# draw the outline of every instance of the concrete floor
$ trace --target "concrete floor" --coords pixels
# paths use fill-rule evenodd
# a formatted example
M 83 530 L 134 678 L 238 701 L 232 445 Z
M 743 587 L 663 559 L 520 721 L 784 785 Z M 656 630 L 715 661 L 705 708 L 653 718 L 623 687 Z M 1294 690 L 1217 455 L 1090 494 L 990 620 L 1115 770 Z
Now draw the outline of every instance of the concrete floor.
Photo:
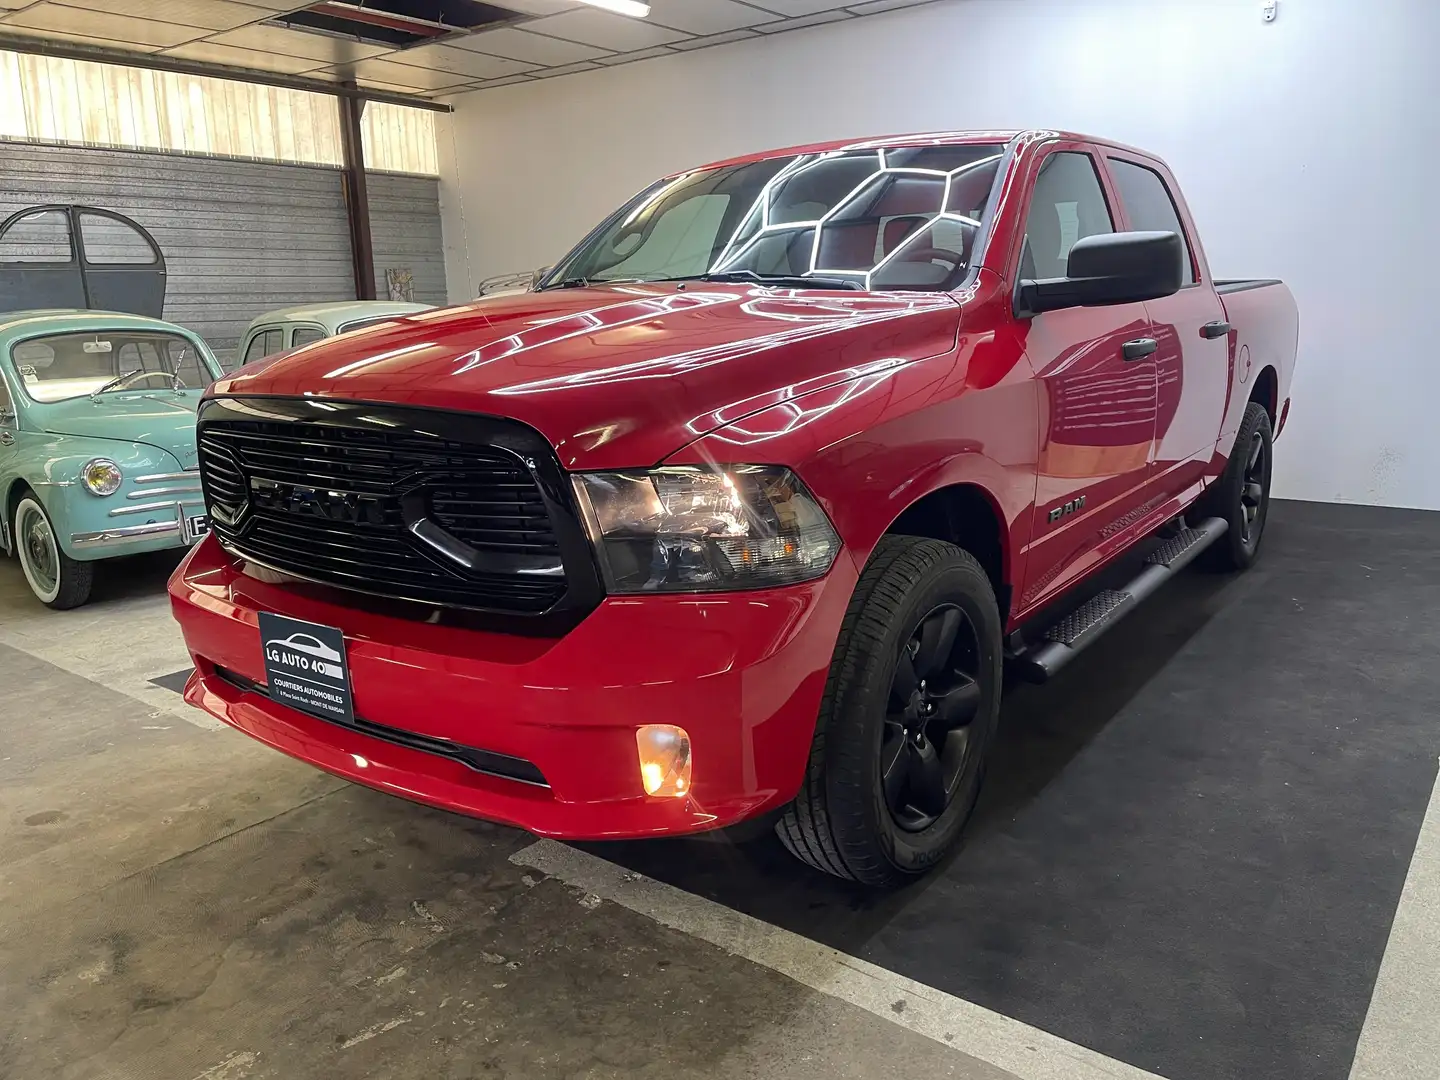
M 145 679 L 180 660 L 159 595 L 167 565 L 147 559 L 80 613 L 54 614 L 29 601 L 14 562 L 0 562 L 0 632 L 67 665 L 0 644 L 0 1050 L 0 1077 L 13 1080 L 426 1077 L 866 1077 L 894 1075 L 1006 1080 L 1011 1074 L 698 939 L 508 861 L 534 839 L 512 830 L 451 816 L 348 785 L 173 708 L 174 695 L 152 698 Z M 73 673 L 90 666 L 109 686 Z
M 30 598 L 15 562 L 0 559 L 0 1080 L 233 1080 L 388 1077 L 946 1077 L 974 1080 L 1142 1080 L 1172 1071 L 1145 1072 L 859 959 L 862 942 L 838 952 L 809 940 L 804 909 L 764 914 L 778 905 L 818 909 L 826 884 L 798 880 L 753 904 L 687 884 L 664 885 L 625 868 L 622 851 L 586 853 L 353 787 L 254 744 L 187 707 L 154 680 L 188 666 L 162 595 L 172 556 L 108 567 L 94 603 L 73 613 L 51 613 Z M 1351 1080 L 1435 1080 L 1440 1062 L 1440 808 L 1432 801 L 1414 850 L 1391 853 L 1408 871 L 1377 981 L 1353 989 L 1369 1007 Z M 943 893 L 943 879 L 858 915 L 901 929 Z M 1403 533 L 1408 571 L 1429 579 L 1440 514 Z

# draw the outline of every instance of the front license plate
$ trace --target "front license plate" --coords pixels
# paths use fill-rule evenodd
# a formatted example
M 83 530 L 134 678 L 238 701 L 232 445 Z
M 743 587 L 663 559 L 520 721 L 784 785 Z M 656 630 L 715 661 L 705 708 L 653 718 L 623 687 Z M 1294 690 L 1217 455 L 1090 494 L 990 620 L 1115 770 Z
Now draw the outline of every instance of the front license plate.
M 207 515 L 189 515 L 185 519 L 186 542 L 194 543 L 209 533 L 210 529 L 209 519 Z
M 258 616 L 267 681 L 271 698 L 325 719 L 351 723 L 354 719 L 350 680 L 343 635 L 339 629 L 262 612 Z

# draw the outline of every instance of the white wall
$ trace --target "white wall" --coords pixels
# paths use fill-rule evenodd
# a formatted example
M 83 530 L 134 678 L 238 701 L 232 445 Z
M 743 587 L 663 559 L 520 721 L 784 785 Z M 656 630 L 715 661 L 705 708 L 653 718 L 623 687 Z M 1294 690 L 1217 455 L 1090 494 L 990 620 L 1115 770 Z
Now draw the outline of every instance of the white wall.
M 482 276 L 550 263 L 613 207 L 656 176 L 731 154 L 806 141 L 916 130 L 991 127 L 1059 127 L 1087 131 L 1144 146 L 1166 157 L 1181 180 L 1218 276 L 1283 276 L 1297 293 L 1302 313 L 1301 356 L 1290 423 L 1277 455 L 1276 493 L 1297 498 L 1440 508 L 1440 351 L 1431 335 L 1439 246 L 1440 66 L 1432 62 L 1440 31 L 1440 0 L 1281 0 L 1278 21 L 1263 24 L 1260 0 L 946 0 L 934 4 L 692 53 L 463 96 L 440 132 L 448 273 L 453 300 L 467 299 Z

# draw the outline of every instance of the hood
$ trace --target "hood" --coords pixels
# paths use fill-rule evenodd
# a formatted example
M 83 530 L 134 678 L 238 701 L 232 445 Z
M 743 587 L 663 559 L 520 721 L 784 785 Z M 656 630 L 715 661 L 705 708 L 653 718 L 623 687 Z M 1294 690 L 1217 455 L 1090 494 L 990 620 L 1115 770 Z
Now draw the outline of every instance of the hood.
M 180 395 L 137 393 L 111 393 L 94 400 L 87 396 L 46 405 L 41 417 L 45 430 L 50 433 L 149 444 L 167 451 L 187 469 L 197 464 L 195 444 L 195 412 L 200 396 L 197 390 Z
M 654 465 L 699 436 L 785 399 L 954 349 L 961 308 L 948 294 L 862 294 L 692 283 L 555 290 L 491 298 L 461 307 L 427 312 L 345 337 L 326 340 L 258 362 L 215 384 L 214 394 L 324 397 L 477 412 L 516 419 L 538 429 L 555 447 L 565 468 L 610 468 Z

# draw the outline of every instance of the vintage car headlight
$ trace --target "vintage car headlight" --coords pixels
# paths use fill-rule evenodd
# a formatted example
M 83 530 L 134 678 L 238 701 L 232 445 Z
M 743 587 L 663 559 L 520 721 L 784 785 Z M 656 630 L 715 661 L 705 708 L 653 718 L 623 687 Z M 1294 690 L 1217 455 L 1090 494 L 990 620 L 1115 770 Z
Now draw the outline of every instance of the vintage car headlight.
M 119 466 L 114 462 L 105 458 L 96 458 L 88 462 L 81 470 L 81 482 L 85 489 L 95 496 L 107 496 L 114 493 L 121 485 L 123 474 Z
M 739 465 L 725 467 L 677 466 L 645 471 L 581 474 L 572 479 L 599 556 L 607 586 L 612 593 L 685 592 L 752 589 L 806 581 L 826 574 L 840 549 L 840 539 L 819 505 L 792 471 L 781 467 Z

